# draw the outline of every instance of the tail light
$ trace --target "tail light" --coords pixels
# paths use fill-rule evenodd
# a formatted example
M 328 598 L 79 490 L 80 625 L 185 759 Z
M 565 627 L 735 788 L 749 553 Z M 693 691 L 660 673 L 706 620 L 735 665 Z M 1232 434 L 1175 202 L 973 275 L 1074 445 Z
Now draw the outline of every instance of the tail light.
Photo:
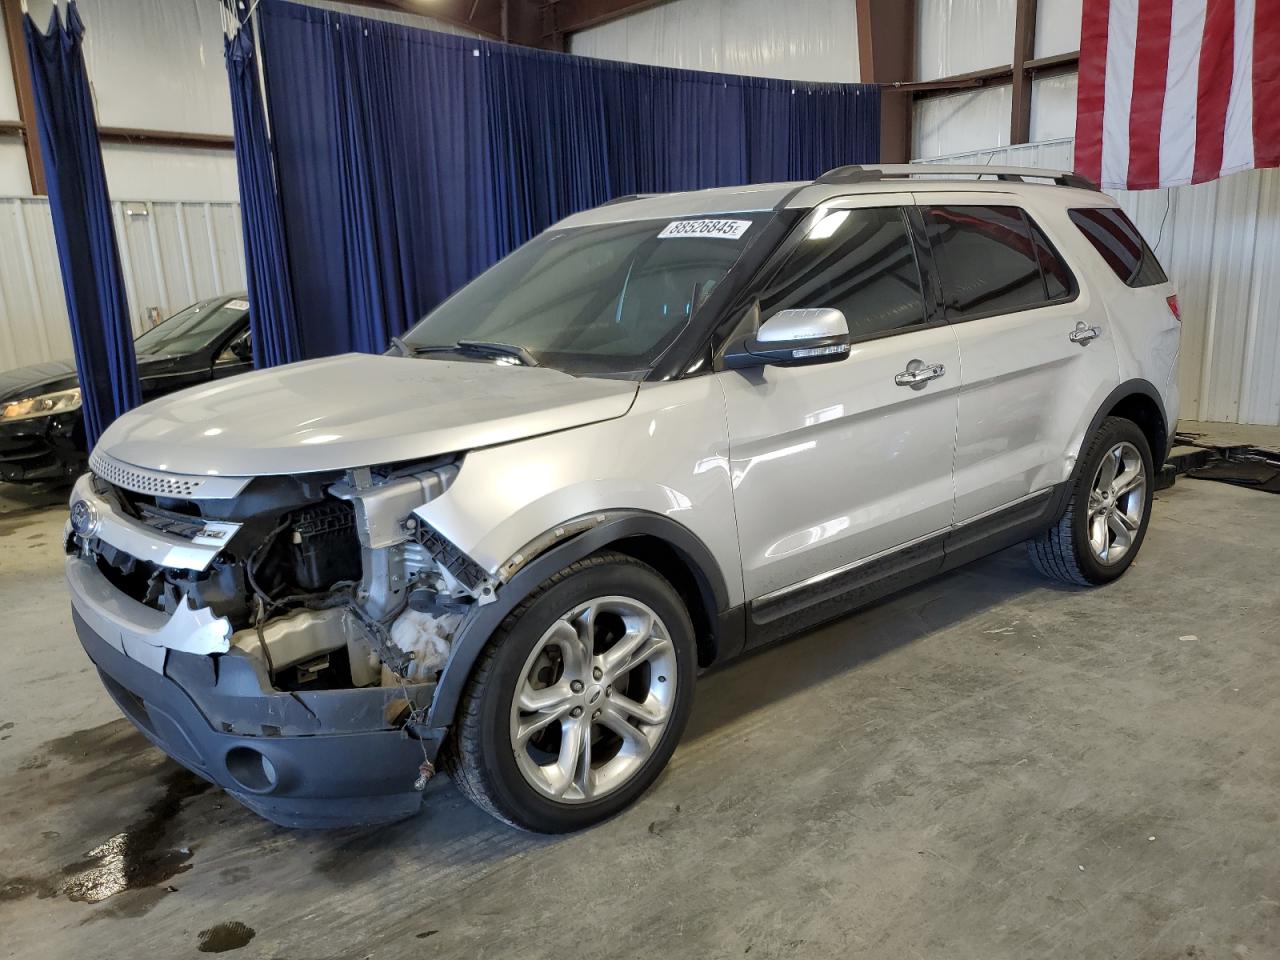
M 1170 295 L 1167 299 L 1167 304 L 1170 311 L 1174 317 L 1178 322 L 1181 322 L 1181 313 L 1177 295 Z

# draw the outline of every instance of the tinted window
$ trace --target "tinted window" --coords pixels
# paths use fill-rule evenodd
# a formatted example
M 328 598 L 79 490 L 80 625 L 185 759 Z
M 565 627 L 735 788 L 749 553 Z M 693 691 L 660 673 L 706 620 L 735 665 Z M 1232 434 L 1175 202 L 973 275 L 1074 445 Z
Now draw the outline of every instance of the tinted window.
M 1066 298 L 1075 293 L 1075 282 L 1070 270 L 1044 234 L 1031 218 L 1026 218 L 1030 224 L 1038 260 L 1045 283 L 1047 296 L 1050 301 Z
M 836 308 L 844 312 L 852 339 L 872 337 L 925 322 L 920 278 L 913 246 L 901 210 L 890 207 L 831 211 L 813 225 L 775 275 L 761 303 L 763 320 L 785 308 Z
M 1089 240 L 1120 279 L 1130 287 L 1141 287 L 1167 282 L 1167 277 L 1156 258 L 1132 223 L 1121 210 L 1113 208 L 1087 208 L 1069 210 L 1070 218 Z
M 944 300 L 949 318 L 956 319 L 1014 311 L 1041 304 L 1049 299 L 1041 272 L 1036 243 L 1020 208 L 1008 206 L 939 206 L 925 209 L 924 214 L 943 287 Z

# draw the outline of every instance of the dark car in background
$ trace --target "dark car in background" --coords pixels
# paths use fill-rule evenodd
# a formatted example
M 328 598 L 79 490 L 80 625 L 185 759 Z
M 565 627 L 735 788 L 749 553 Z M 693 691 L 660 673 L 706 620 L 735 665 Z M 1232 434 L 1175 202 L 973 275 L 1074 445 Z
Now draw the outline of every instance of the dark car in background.
M 0 373 L 0 481 L 31 482 L 70 479 L 83 472 L 87 455 L 80 391 L 73 361 L 54 361 Z M 140 335 L 134 342 L 143 401 L 200 383 L 244 372 L 252 368 L 248 300 L 243 293 L 214 297 L 193 304 Z

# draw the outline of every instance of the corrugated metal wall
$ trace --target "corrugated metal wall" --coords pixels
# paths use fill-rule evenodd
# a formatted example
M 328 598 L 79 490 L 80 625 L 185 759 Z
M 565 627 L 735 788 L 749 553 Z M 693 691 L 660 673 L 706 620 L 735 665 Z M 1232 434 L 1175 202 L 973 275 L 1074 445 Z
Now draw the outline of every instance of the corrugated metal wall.
M 1209 183 L 1166 190 L 1115 193 L 1117 199 L 1140 228 L 1177 285 L 1184 321 L 1179 376 L 1183 419 L 1280 425 L 1280 168 L 1240 173 Z M 1073 167 L 1073 142 L 1068 139 L 949 156 L 931 162 L 1012 164 L 1067 169 Z
M 239 206 L 233 203 L 114 202 L 112 206 L 133 327 L 139 334 L 156 319 L 168 316 L 190 303 L 220 293 L 242 290 L 245 284 Z M 73 355 L 59 266 L 46 198 L 0 198 L 0 370 Z

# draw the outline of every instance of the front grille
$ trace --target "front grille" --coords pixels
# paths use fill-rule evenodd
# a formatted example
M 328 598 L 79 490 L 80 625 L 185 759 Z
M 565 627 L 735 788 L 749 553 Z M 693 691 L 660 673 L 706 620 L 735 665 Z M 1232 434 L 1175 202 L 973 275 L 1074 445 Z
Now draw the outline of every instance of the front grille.
M 94 474 L 112 484 L 135 492 L 170 498 L 192 498 L 205 482 L 205 478 L 163 474 L 126 465 L 95 451 L 90 458 L 90 468 Z
M 253 478 L 242 476 L 227 476 L 211 469 L 207 475 L 179 474 L 137 467 L 120 461 L 96 449 L 90 456 L 89 467 L 95 475 L 114 486 L 137 493 L 157 497 L 175 499 L 228 500 L 236 498 Z
M 157 530 L 192 542 L 206 532 L 208 526 L 202 518 L 188 516 L 139 503 L 136 507 L 140 521 Z

